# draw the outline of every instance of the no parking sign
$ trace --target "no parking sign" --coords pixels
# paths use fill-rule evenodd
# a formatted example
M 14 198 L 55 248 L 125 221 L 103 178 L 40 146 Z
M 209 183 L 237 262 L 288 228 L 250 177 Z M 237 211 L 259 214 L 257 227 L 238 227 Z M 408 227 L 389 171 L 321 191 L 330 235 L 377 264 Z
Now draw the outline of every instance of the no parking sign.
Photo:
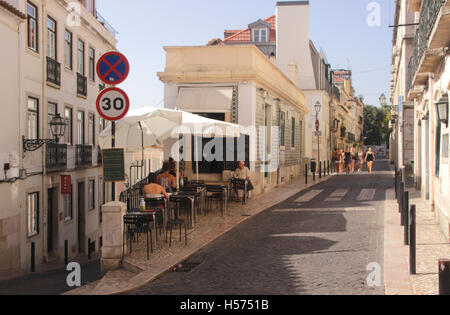
M 110 52 L 103 55 L 99 60 L 97 64 L 97 73 L 100 80 L 107 84 L 116 85 L 122 83 L 127 77 L 129 73 L 129 63 L 126 57 L 122 54 L 118 52 Z

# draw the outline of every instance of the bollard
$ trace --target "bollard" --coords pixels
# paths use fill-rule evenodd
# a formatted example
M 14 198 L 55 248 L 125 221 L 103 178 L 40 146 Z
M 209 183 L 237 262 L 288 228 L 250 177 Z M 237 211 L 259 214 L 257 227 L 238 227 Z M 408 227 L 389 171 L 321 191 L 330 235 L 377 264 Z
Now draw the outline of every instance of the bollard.
M 416 207 L 414 204 L 411 208 L 410 215 L 410 274 L 415 276 L 416 272 Z
M 325 179 L 326 175 L 326 161 L 324 161 L 323 176 Z
M 65 266 L 69 265 L 68 264 L 68 240 L 65 240 L 64 245 L 64 258 Z
M 31 272 L 34 273 L 35 271 L 35 244 L 33 241 L 31 244 Z
M 409 192 L 407 191 L 406 190 L 403 194 L 402 204 L 401 215 L 401 226 L 404 227 L 405 225 L 405 216 L 406 210 L 409 206 Z
M 88 238 L 88 260 L 91 260 L 91 240 L 92 239 Z
M 446 296 L 450 295 L 450 260 L 448 259 L 443 259 L 439 260 L 439 295 L 444 296 Z
M 399 194 L 399 213 L 403 212 L 402 211 L 404 202 L 403 203 L 404 195 L 404 187 L 405 187 L 403 182 L 400 183 Z
M 328 176 L 332 175 L 331 174 L 331 168 L 330 170 L 331 166 L 331 162 L 329 160 L 328 163 Z
M 394 189 L 395 187 L 394 191 L 395 189 L 395 197 L 397 201 L 398 199 L 398 172 L 396 169 L 395 174 L 395 184 Z
M 409 244 L 409 226 L 410 222 L 409 217 L 410 219 L 410 213 L 409 208 L 410 210 L 409 203 L 410 205 L 409 198 L 409 192 L 405 192 L 405 200 L 404 215 L 403 213 L 404 219 L 403 223 L 404 227 L 404 243 L 407 247 Z
M 308 165 L 305 165 L 305 184 L 308 185 Z
M 319 179 L 323 178 L 322 177 L 322 164 L 320 160 L 319 163 L 319 170 L 318 171 L 319 175 Z

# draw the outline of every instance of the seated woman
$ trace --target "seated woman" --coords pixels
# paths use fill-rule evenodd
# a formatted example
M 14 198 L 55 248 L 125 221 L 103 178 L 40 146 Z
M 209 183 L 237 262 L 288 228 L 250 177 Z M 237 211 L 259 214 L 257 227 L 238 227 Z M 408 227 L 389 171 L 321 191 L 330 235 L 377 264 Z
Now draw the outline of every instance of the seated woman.
M 156 174 L 152 173 L 150 174 L 149 175 L 149 184 L 145 186 L 143 190 L 144 194 L 144 198 L 154 195 L 162 195 L 166 198 L 168 199 L 170 198 L 166 191 L 162 186 L 157 183 L 157 178 Z
M 161 185 L 167 192 L 172 193 L 176 188 L 176 180 L 174 176 L 170 174 L 171 168 L 170 162 L 164 162 L 163 165 L 162 172 L 157 178 L 157 183 Z

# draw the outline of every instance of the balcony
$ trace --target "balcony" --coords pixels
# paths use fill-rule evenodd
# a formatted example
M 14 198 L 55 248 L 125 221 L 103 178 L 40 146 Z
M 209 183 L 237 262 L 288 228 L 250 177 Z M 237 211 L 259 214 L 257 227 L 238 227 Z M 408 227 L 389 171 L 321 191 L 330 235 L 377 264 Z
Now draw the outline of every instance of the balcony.
M 115 38 L 117 37 L 118 33 L 106 20 L 106 19 L 103 18 L 97 10 L 96 15 L 97 21 Z
M 340 92 L 339 88 L 334 85 L 333 84 L 332 92 L 336 97 L 339 101 L 341 98 Z
M 419 93 L 420 93 L 427 82 L 428 77 L 428 73 L 434 72 L 440 62 L 445 55 L 445 49 L 448 45 L 448 39 L 450 36 L 450 30 L 448 27 L 450 16 L 450 10 L 443 10 L 444 5 L 448 0 L 423 0 L 422 7 L 420 14 L 420 24 L 416 32 L 414 43 L 414 50 L 408 66 L 408 86 L 409 94 L 408 99 L 411 100 Z M 445 6 L 450 8 L 450 1 Z
M 51 83 L 59 87 L 61 83 L 61 67 L 60 63 L 56 61 L 49 57 L 47 57 L 47 82 Z
M 76 151 L 76 167 L 79 168 L 85 168 L 92 167 L 92 146 L 88 145 L 76 145 L 75 149 Z
M 352 133 L 349 132 L 347 135 L 347 141 L 350 143 L 354 143 L 356 140 L 356 136 Z
M 86 77 L 79 73 L 77 73 L 77 94 L 86 97 L 87 95 L 87 77 Z
M 46 147 L 46 167 L 50 172 L 53 171 L 61 171 L 66 169 L 67 165 L 67 145 L 61 144 L 47 144 Z

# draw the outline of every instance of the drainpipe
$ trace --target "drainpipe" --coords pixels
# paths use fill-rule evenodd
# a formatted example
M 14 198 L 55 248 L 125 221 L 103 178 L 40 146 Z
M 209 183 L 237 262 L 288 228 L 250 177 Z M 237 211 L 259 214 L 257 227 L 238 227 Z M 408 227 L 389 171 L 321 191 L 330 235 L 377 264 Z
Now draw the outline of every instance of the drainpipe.
M 45 134 L 47 125 L 47 116 L 45 113 L 47 112 L 45 88 L 46 84 L 46 42 L 45 38 L 46 22 L 46 0 L 42 0 L 41 11 L 41 46 L 40 50 L 42 62 L 42 67 L 41 86 L 42 90 L 40 106 L 39 106 L 41 117 L 42 117 L 40 126 L 41 128 L 40 137 L 45 138 Z M 48 237 L 47 232 L 47 227 L 48 209 L 47 200 L 46 179 L 47 175 L 46 162 L 46 144 L 42 148 L 42 167 L 43 171 L 42 180 L 42 197 L 40 203 L 43 210 L 44 215 L 42 219 L 43 220 L 42 224 L 43 228 L 42 235 L 42 243 L 43 257 L 47 257 L 47 242 L 45 241 Z
M 430 157 L 429 165 L 430 171 L 430 200 L 433 211 L 434 211 L 435 201 L 435 186 L 436 164 L 436 158 L 435 154 L 436 150 L 436 140 L 435 136 L 436 118 L 435 120 L 436 114 L 435 108 L 434 89 L 434 75 L 431 73 L 429 73 L 429 84 L 428 82 L 429 90 L 429 114 L 430 134 L 428 135 L 429 139 L 430 147 L 430 153 L 429 151 Z

